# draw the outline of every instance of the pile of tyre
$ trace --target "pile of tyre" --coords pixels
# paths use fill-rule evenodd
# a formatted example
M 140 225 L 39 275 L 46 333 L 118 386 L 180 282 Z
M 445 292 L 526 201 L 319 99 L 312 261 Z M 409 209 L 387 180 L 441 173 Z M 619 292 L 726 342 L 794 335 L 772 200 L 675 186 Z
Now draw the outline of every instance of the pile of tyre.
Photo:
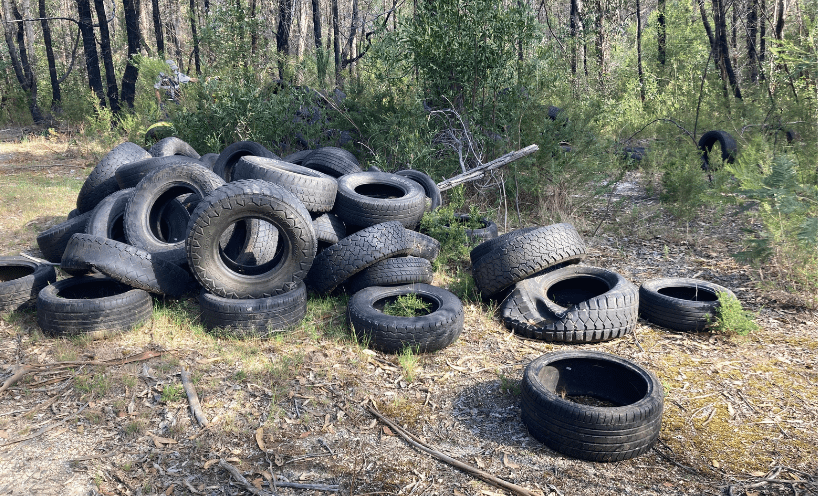
M 49 335 L 89 334 L 98 337 L 127 330 L 152 316 L 152 294 L 176 298 L 199 290 L 200 319 L 207 329 L 233 336 L 262 336 L 297 325 L 307 314 L 307 286 L 320 295 L 342 290 L 354 295 L 349 304 L 349 321 L 358 339 L 386 352 L 410 348 L 421 352 L 439 350 L 456 340 L 464 326 L 462 304 L 451 292 L 430 285 L 433 275 L 431 263 L 439 252 L 439 242 L 415 231 L 426 208 L 440 205 L 440 192 L 428 175 L 412 170 L 394 174 L 361 170 L 355 156 L 342 149 L 329 147 L 299 152 L 281 159 L 257 142 L 237 142 L 220 153 L 201 157 L 187 143 L 173 137 L 160 140 L 148 152 L 132 142 L 117 146 L 98 163 L 83 186 L 68 220 L 41 233 L 36 240 L 44 257 L 72 276 L 55 282 L 54 267 L 15 257 L 3 259 L 0 269 L 4 281 L 37 274 L 36 283 L 14 290 L 17 300 L 2 310 L 12 310 L 36 302 L 38 324 Z M 431 303 L 432 312 L 397 326 L 379 309 L 400 295 L 412 293 Z
M 662 326 L 681 331 L 701 331 L 715 314 L 719 291 L 731 294 L 726 288 L 696 279 L 668 278 L 647 281 L 639 288 L 617 273 L 601 268 L 580 264 L 586 255 L 585 243 L 571 224 L 519 229 L 482 243 L 470 252 L 473 276 L 482 296 L 500 300 L 499 312 L 506 327 L 527 338 L 564 343 L 589 343 L 605 341 L 626 335 L 635 329 L 639 315 Z M 522 386 L 522 419 L 532 436 L 556 451 L 578 458 L 595 461 L 618 461 L 639 456 L 651 448 L 659 436 L 663 409 L 663 389 L 656 375 L 629 360 L 607 353 L 574 349 L 546 354 L 532 361 L 525 369 Z

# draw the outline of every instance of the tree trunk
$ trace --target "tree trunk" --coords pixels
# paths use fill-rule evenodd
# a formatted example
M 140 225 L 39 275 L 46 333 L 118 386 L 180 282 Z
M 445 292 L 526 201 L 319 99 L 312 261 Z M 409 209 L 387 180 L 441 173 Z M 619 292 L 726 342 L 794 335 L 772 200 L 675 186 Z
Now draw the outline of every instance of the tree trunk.
M 256 0 L 251 0 L 250 5 L 250 18 L 252 27 L 251 28 L 251 55 L 255 55 L 256 51 L 257 51 L 258 35 L 255 21 L 257 13 L 257 4 Z
M 306 39 L 306 34 L 307 2 L 304 0 L 298 0 L 297 5 L 299 15 L 298 18 L 298 30 L 297 59 L 299 63 L 302 61 L 305 49 Z
M 151 0 L 154 31 L 156 42 L 158 57 L 164 60 L 165 54 L 164 38 L 163 33 L 160 9 L 159 6 L 159 0 Z
M 335 70 L 335 79 L 336 85 L 341 86 L 341 51 L 339 17 L 338 0 L 331 0 L 332 10 L 332 19 L 334 52 Z
M 658 31 L 657 33 L 658 49 L 658 63 L 664 66 L 666 63 L 666 22 L 665 18 L 666 0 L 659 0 L 658 3 L 657 27 Z
M 747 54 L 750 80 L 753 84 L 758 82 L 758 59 L 756 47 L 758 30 L 758 0 L 748 0 L 747 25 Z
M 94 0 L 100 32 L 100 45 L 106 76 L 107 94 L 110 107 L 114 113 L 118 113 L 120 109 L 119 102 L 119 91 L 117 84 L 115 70 L 113 64 L 107 18 L 103 0 Z
M 276 44 L 279 57 L 278 68 L 279 66 L 279 78 L 284 80 L 284 70 L 289 50 L 290 33 L 292 22 L 292 14 L 293 0 L 280 0 L 279 4 L 278 27 L 276 35 Z
M 31 68 L 26 47 L 24 29 L 21 22 L 14 22 L 10 20 L 21 20 L 22 18 L 12 0 L 2 0 L 4 17 L 7 22 L 3 22 L 6 40 L 15 74 L 22 89 L 28 93 L 29 99 L 29 107 L 34 123 L 39 124 L 43 122 L 42 113 L 37 103 L 37 92 L 36 79 Z M 15 35 L 17 40 L 15 45 Z M 13 28 L 17 30 L 12 32 Z
M 597 0 L 596 3 L 595 27 L 596 31 L 595 46 L 598 68 L 598 78 L 600 91 L 604 91 L 605 69 L 605 46 L 604 48 L 605 38 L 604 24 L 605 16 L 605 8 L 602 0 Z
M 583 28 L 581 14 L 581 0 L 571 0 L 570 4 L 569 23 L 569 31 L 572 41 L 571 66 L 572 74 L 576 74 L 578 61 L 578 38 L 582 38 L 582 32 Z
M 765 69 L 764 65 L 766 57 L 766 0 L 760 0 L 759 11 L 762 19 L 759 26 L 759 50 L 758 54 L 759 70 L 759 80 L 765 80 Z
M 90 0 L 77 0 L 77 5 L 79 17 L 79 24 L 83 42 L 83 47 L 89 84 L 89 86 L 98 98 L 102 107 L 106 104 L 104 91 L 102 87 L 101 76 L 98 60 L 98 56 L 91 12 Z
M 713 0 L 714 20 L 717 48 L 719 52 L 719 58 L 723 68 L 723 73 L 726 73 L 728 81 L 734 92 L 734 96 L 739 99 L 743 98 L 733 68 L 730 56 L 729 46 L 727 36 L 726 13 L 722 0 Z
M 642 63 L 641 36 L 642 27 L 641 16 L 641 7 L 640 0 L 636 0 L 637 38 L 637 68 L 640 91 L 640 99 L 643 103 L 646 97 L 645 92 L 645 85 L 643 68 Z
M 195 0 L 190 0 L 190 15 L 191 31 L 193 42 L 193 50 L 195 69 L 197 75 L 201 74 L 200 58 L 199 51 L 199 42 L 197 32 L 197 25 L 196 21 L 197 17 Z
M 47 14 L 45 0 L 39 0 L 38 4 L 39 12 L 43 34 L 43 39 L 45 47 L 51 85 L 52 91 L 51 111 L 55 113 L 59 113 L 61 98 L 60 84 L 57 74 L 53 48 L 53 44 L 49 22 L 46 18 Z
M 356 52 L 355 53 L 356 47 L 358 16 L 358 0 L 352 0 L 352 18 L 350 26 L 350 33 L 345 51 L 348 53 L 348 57 L 344 57 L 346 60 L 342 62 L 342 66 L 350 65 L 350 77 L 353 73 L 354 65 L 352 61 L 355 60 Z
M 707 35 L 710 46 L 711 52 L 715 65 L 719 68 L 721 77 L 723 93 L 725 99 L 727 99 L 729 94 L 726 81 L 728 80 L 723 70 L 723 66 L 720 61 L 720 53 L 718 49 L 715 36 L 708 19 L 704 3 L 704 0 L 698 0 L 698 4 L 703 25 Z
M 138 75 L 138 68 L 133 62 L 133 57 L 139 53 L 140 40 L 142 36 L 139 22 L 140 14 L 140 5 L 138 0 L 123 0 L 128 49 L 128 59 L 122 80 L 122 99 L 130 109 L 134 107 L 135 87 Z

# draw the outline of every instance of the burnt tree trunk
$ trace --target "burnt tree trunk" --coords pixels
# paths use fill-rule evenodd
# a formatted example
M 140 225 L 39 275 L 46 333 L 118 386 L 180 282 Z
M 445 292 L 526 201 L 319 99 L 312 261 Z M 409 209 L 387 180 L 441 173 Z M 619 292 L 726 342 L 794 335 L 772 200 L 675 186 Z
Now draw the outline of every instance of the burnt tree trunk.
M 641 11 L 641 7 L 640 0 L 636 0 L 637 37 L 637 68 L 640 92 L 640 99 L 643 103 L 645 100 L 645 85 L 643 68 L 642 63 L 641 34 L 642 30 Z
M 569 31 L 572 41 L 571 64 L 571 68 L 572 74 L 576 74 L 578 62 L 578 46 L 579 40 L 582 36 L 583 27 L 581 13 L 581 0 L 570 0 L 569 27 Z
M 43 122 L 43 115 L 37 103 L 37 82 L 30 63 L 25 40 L 24 28 L 20 22 L 22 18 L 13 0 L 3 0 L 4 25 L 5 37 L 9 49 L 9 53 L 17 80 L 23 90 L 29 94 L 29 109 L 34 123 L 39 124 Z
M 759 79 L 758 62 L 758 58 L 756 46 L 758 31 L 758 0 L 748 0 L 747 23 L 747 53 L 750 82 L 757 83 Z
M 106 106 L 105 95 L 102 86 L 96 43 L 91 12 L 90 0 L 77 0 L 77 4 L 79 17 L 79 24 L 83 42 L 83 51 L 85 58 L 89 86 L 97 97 L 102 107 Z
M 765 68 L 764 66 L 766 58 L 766 0 L 760 0 L 759 11 L 762 19 L 759 25 L 759 49 L 758 53 L 759 71 L 759 80 L 765 80 Z
M 115 71 L 113 63 L 108 24 L 103 0 L 94 0 L 94 4 L 99 24 L 100 36 L 100 47 L 106 75 L 106 80 L 108 101 L 111 109 L 114 113 L 118 113 L 120 109 L 119 102 L 119 90 L 117 84 Z
M 190 15 L 191 31 L 193 43 L 193 50 L 195 69 L 197 75 L 201 74 L 201 70 L 199 48 L 199 43 L 197 31 L 197 25 L 196 21 L 197 17 L 195 0 L 190 0 Z
M 135 86 L 138 76 L 138 68 L 133 61 L 133 57 L 139 53 L 139 49 L 141 37 L 141 32 L 139 20 L 140 14 L 140 5 L 138 0 L 123 0 L 125 23 L 127 37 L 128 53 L 128 60 L 123 74 L 122 83 L 121 98 L 129 108 L 134 108 Z
M 250 5 L 250 17 L 252 25 L 251 34 L 251 55 L 255 55 L 257 50 L 258 36 L 255 23 L 255 19 L 257 14 L 257 4 L 256 0 L 251 0 Z
M 710 46 L 712 56 L 715 64 L 719 69 L 721 77 L 723 95 L 725 99 L 730 95 L 727 87 L 727 78 L 723 70 L 723 66 L 720 62 L 720 53 L 717 46 L 716 38 L 712 29 L 705 9 L 704 0 L 698 0 L 698 4 L 702 22 L 706 32 Z
M 293 0 L 280 0 L 279 7 L 278 26 L 276 36 L 276 44 L 279 57 L 278 68 L 279 66 L 279 78 L 284 80 L 284 70 L 287 57 L 289 53 L 290 32 L 292 23 L 292 14 Z
M 666 0 L 658 0 L 657 12 L 657 27 L 658 61 L 660 65 L 666 65 L 666 21 L 665 16 L 666 4 Z
M 341 50 L 339 18 L 338 0 L 332 0 L 331 3 L 332 15 L 333 41 L 336 85 L 341 85 Z
M 152 10 L 152 14 L 158 57 L 164 60 L 165 54 L 164 37 L 163 33 L 159 0 L 151 0 Z
M 55 113 L 59 112 L 61 97 L 60 83 L 57 74 L 53 48 L 53 44 L 49 22 L 46 18 L 47 14 L 45 0 L 39 0 L 38 5 L 42 28 L 47 60 L 52 91 L 51 111 Z
M 742 99 L 742 95 L 738 83 L 731 60 L 727 34 L 726 15 L 724 4 L 722 0 L 712 0 L 714 13 L 715 39 L 719 53 L 719 58 L 723 68 L 723 73 L 727 75 L 727 79 L 730 85 L 733 89 L 734 95 L 737 99 Z

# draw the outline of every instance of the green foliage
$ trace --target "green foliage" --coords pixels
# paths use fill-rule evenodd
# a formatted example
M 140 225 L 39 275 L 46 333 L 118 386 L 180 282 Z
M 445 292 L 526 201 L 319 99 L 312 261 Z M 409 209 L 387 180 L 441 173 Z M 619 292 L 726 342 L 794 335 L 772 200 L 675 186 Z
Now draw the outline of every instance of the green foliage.
M 418 356 L 419 347 L 411 348 L 413 347 L 405 346 L 397 356 L 398 363 L 403 370 L 403 374 L 408 382 L 412 382 L 413 381 L 419 365 L 419 354 Z
M 760 329 L 754 320 L 757 315 L 744 309 L 738 299 L 730 293 L 726 292 L 718 292 L 718 304 L 716 318 L 710 322 L 709 327 L 712 331 L 724 334 L 745 336 Z
M 439 241 L 441 245 L 440 254 L 433 263 L 436 270 L 454 263 L 464 262 L 468 257 L 469 252 L 476 243 L 470 240 L 466 233 L 466 229 L 481 228 L 482 224 L 479 220 L 485 217 L 473 203 L 468 213 L 470 220 L 466 222 L 455 216 L 457 210 L 463 206 L 462 187 L 452 189 L 451 202 L 431 212 L 426 212 L 421 221 L 421 231 Z M 457 194 L 461 195 L 458 201 Z
M 167 403 L 177 401 L 182 398 L 183 388 L 181 384 L 172 383 L 164 385 L 162 390 L 161 397 L 161 401 Z
M 481 294 L 477 287 L 473 277 L 470 273 L 458 266 L 455 270 L 455 274 L 452 281 L 448 286 L 448 289 L 464 302 L 468 302 L 478 304 L 482 302 Z
M 383 313 L 391 316 L 408 317 L 415 317 L 429 314 L 431 309 L 431 304 L 415 294 L 411 294 L 401 295 L 390 301 L 386 302 L 383 308 Z

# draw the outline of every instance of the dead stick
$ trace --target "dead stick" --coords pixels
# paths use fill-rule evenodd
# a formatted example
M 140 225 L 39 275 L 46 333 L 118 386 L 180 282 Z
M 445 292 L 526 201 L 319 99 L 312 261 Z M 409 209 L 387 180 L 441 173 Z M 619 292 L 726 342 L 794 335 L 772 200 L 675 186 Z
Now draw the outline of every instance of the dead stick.
M 235 480 L 245 487 L 246 490 L 251 493 L 258 496 L 269 496 L 270 493 L 260 490 L 251 484 L 238 470 L 238 469 L 224 459 L 219 459 L 219 467 L 220 467 L 228 471 Z
M 276 480 L 275 483 L 276 487 L 282 488 L 288 488 L 303 489 L 323 491 L 332 492 L 337 492 L 341 490 L 339 485 L 311 484 L 306 484 L 286 482 Z
M 11 440 L 1 445 L 0 444 L 0 448 L 38 437 L 46 432 L 55 428 L 63 424 L 69 420 L 79 415 L 88 405 L 86 402 L 77 412 L 54 424 L 49 425 L 43 427 L 33 434 L 31 435 Z
M 13 375 L 6 379 L 0 387 L 0 394 L 4 391 L 24 377 L 28 372 L 32 370 L 32 367 L 25 365 L 21 365 L 13 367 Z
M 191 411 L 196 420 L 204 427 L 208 426 L 209 422 L 202 410 L 198 396 L 189 374 L 183 366 L 180 373 L 182 384 L 187 396 L 190 406 Z
M 451 178 L 444 180 L 438 183 L 438 187 L 442 192 L 460 184 L 476 180 L 484 176 L 485 172 L 498 168 L 524 157 L 539 150 L 537 145 L 533 144 L 520 150 L 514 151 L 504 155 L 488 163 L 472 169 Z
M 489 473 L 450 457 L 438 451 L 431 448 L 416 437 L 396 424 L 392 422 L 370 406 L 367 406 L 367 410 L 381 421 L 388 425 L 391 429 L 399 434 L 405 440 L 416 448 L 429 454 L 442 461 L 471 474 L 499 488 L 511 491 L 522 496 L 534 496 L 534 493 L 525 488 L 498 478 Z

